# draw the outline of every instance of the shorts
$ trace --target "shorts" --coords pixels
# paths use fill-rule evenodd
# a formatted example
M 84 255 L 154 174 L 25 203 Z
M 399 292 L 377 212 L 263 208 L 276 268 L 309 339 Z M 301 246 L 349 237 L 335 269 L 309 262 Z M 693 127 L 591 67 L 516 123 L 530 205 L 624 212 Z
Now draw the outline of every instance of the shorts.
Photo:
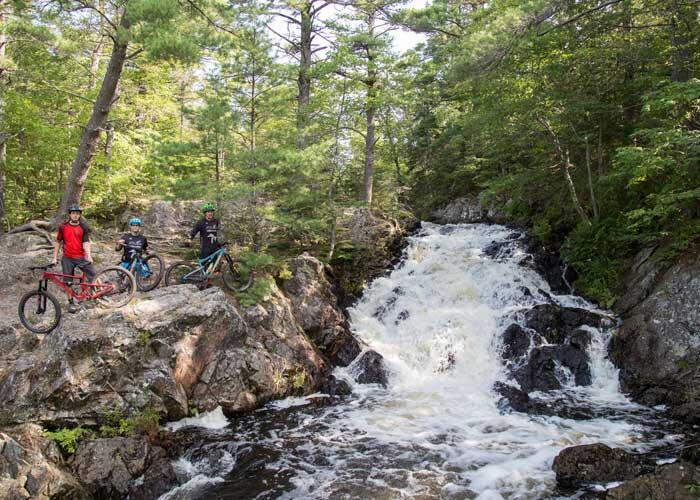
M 77 267 L 82 270 L 86 277 L 87 281 L 91 282 L 96 274 L 96 270 L 91 262 L 90 264 L 87 260 L 71 258 L 63 256 L 61 262 L 63 274 L 74 275 Z M 71 278 L 64 278 L 64 282 L 68 284 L 72 283 Z

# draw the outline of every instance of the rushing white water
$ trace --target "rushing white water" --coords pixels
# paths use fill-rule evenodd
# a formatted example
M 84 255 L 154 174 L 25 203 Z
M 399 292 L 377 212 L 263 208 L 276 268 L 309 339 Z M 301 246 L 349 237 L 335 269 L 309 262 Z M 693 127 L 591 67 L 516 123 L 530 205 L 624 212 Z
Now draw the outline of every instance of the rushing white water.
M 351 313 L 352 330 L 372 348 L 383 355 L 391 376 L 387 388 L 352 383 L 354 366 L 336 370 L 336 376 L 351 382 L 355 396 L 343 404 L 314 409 L 312 414 L 297 413 L 285 421 L 265 424 L 263 414 L 239 426 L 235 443 L 240 450 L 255 446 L 271 451 L 265 468 L 286 477 L 257 495 L 261 498 L 398 498 L 424 496 L 428 498 L 531 499 L 557 496 L 551 463 L 560 450 L 571 445 L 597 442 L 644 451 L 669 438 L 649 432 L 649 411 L 630 402 L 619 392 L 617 371 L 607 359 L 605 347 L 611 332 L 589 328 L 592 338 L 590 350 L 592 385 L 584 388 L 566 384 L 565 390 L 535 396 L 555 405 L 565 395 L 565 404 L 584 406 L 593 417 L 582 420 L 504 412 L 498 405 L 499 396 L 493 392 L 494 383 L 510 381 L 500 356 L 500 335 L 509 324 L 523 321 L 524 312 L 536 304 L 550 302 L 594 310 L 593 306 L 579 297 L 553 295 L 544 279 L 530 268 L 519 264 L 527 256 L 517 243 L 518 234 L 502 226 L 476 225 L 442 226 L 425 224 L 421 233 L 411 238 L 402 264 L 388 275 L 373 281 Z M 295 410 L 304 400 L 298 398 L 265 411 L 269 413 Z M 496 259 L 483 252 L 493 241 L 506 242 Z M 225 484 L 215 491 L 227 492 Z

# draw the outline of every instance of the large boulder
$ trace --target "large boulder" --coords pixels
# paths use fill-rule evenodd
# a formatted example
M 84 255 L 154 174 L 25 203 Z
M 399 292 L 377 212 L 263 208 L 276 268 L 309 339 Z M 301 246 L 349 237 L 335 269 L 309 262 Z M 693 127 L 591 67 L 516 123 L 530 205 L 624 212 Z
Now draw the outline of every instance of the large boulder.
M 557 483 L 561 486 L 568 488 L 577 488 L 584 483 L 603 483 L 627 480 L 637 477 L 641 472 L 641 467 L 638 461 L 632 454 L 620 449 L 614 449 L 599 443 L 594 444 L 575 446 L 566 448 L 560 452 L 554 460 L 552 468 L 556 474 Z
M 673 464 L 660 466 L 652 473 L 646 474 L 607 491 L 605 499 L 608 500 L 698 500 L 698 485 L 700 485 L 700 467 L 687 462 L 679 462 Z
M 340 218 L 339 238 L 333 258 L 331 262 L 334 275 L 338 281 L 342 290 L 349 294 L 342 305 L 347 305 L 358 296 L 367 283 L 388 269 L 397 262 L 405 245 L 408 232 L 417 227 L 418 222 L 410 213 L 398 219 L 386 216 L 365 208 L 347 209 Z
M 476 223 L 481 222 L 501 223 L 508 221 L 505 212 L 494 203 L 487 199 L 486 193 L 481 193 L 477 194 L 472 194 L 455 200 L 443 207 L 434 211 L 431 215 L 431 219 L 438 223 L 445 224 Z
M 291 301 L 293 315 L 306 334 L 329 359 L 334 365 L 343 366 L 349 365 L 362 349 L 357 339 L 350 332 L 345 313 L 339 306 L 333 287 L 326 276 L 324 264 L 317 259 L 305 253 L 289 262 L 289 268 L 292 274 L 292 278 L 283 282 L 282 288 Z
M 293 316 L 289 300 L 275 286 L 267 300 L 240 313 L 225 293 L 216 287 L 201 292 L 191 284 L 160 289 L 144 295 L 125 308 L 115 311 L 85 311 L 69 319 L 32 350 L 21 354 L 0 379 L 0 418 L 8 422 L 47 422 L 57 426 L 75 423 L 96 424 L 116 408 L 131 414 L 148 409 L 157 411 L 163 418 L 178 419 L 187 415 L 191 406 L 210 411 L 220 404 L 229 413 L 250 410 L 271 399 L 289 395 L 311 393 L 322 384 L 329 368 L 318 351 L 304 334 Z
M 135 500 L 148 500 L 157 498 L 178 484 L 177 478 L 170 459 L 162 448 L 150 444 L 146 437 L 116 437 L 96 439 L 80 443 L 71 461 L 71 466 L 78 478 L 83 482 L 93 498 L 108 499 L 118 499 L 127 498 Z
M 571 334 L 581 326 L 600 327 L 609 327 L 614 326 L 610 318 L 585 309 L 565 307 L 553 304 L 542 304 L 534 307 L 525 313 L 525 325 L 541 334 L 551 344 L 561 344 L 568 340 Z
M 4 499 L 45 499 L 56 498 L 87 499 L 89 496 L 77 479 L 72 475 L 66 466 L 57 445 L 43 436 L 41 427 L 31 424 L 0 429 L 0 497 Z
M 580 386 L 586 386 L 592 383 L 588 357 L 586 353 L 573 345 L 547 345 L 533 348 L 530 352 L 526 362 L 514 371 L 513 375 L 525 392 L 557 390 L 563 388 L 563 383 L 568 382 L 569 372 L 573 378 L 573 384 Z
M 625 281 L 626 292 L 617 305 L 623 316 L 623 321 L 618 333 L 613 339 L 609 348 L 610 357 L 620 370 L 620 379 L 622 388 L 640 402 L 651 405 L 662 404 L 677 406 L 696 401 L 700 382 L 700 281 L 700 255 L 688 256 L 666 270 L 667 264 L 655 262 L 656 256 L 647 252 L 639 255 L 630 274 Z
M 371 350 L 366 350 L 351 366 L 351 372 L 358 383 L 363 384 L 379 384 L 386 387 L 388 383 L 388 376 L 383 357 L 375 351 Z

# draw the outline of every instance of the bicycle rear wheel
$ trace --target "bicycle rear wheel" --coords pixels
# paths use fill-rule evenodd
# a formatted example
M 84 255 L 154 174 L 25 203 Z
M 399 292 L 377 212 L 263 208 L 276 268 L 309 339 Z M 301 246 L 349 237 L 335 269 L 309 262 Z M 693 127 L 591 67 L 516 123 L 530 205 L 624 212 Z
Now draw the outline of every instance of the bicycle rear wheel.
M 241 261 L 236 259 L 232 259 L 224 264 L 224 267 L 222 279 L 225 286 L 230 290 L 236 292 L 241 292 L 247 290 L 253 284 L 253 271 Z
M 45 334 L 49 333 L 57 327 L 60 321 L 61 315 L 61 309 L 58 301 L 53 295 L 48 292 L 35 290 L 24 295 L 20 300 L 18 310 L 19 317 L 22 324 L 30 331 L 37 334 Z
M 157 287 L 163 277 L 164 265 L 162 258 L 155 254 L 151 254 L 141 261 L 140 268 L 136 270 L 135 275 L 136 280 L 139 290 L 144 291 L 150 291 Z
M 98 272 L 93 281 L 105 285 L 113 285 L 112 289 L 97 299 L 98 303 L 104 307 L 111 308 L 121 307 L 129 303 L 135 293 L 136 287 L 135 279 L 131 273 L 123 268 L 118 266 L 112 266 Z M 95 287 L 95 293 L 105 289 L 101 287 Z
M 203 280 L 201 273 L 195 273 L 191 276 L 187 276 L 195 271 L 198 268 L 190 262 L 186 261 L 178 261 L 169 266 L 165 274 L 165 285 L 168 286 L 186 284 L 200 284 Z

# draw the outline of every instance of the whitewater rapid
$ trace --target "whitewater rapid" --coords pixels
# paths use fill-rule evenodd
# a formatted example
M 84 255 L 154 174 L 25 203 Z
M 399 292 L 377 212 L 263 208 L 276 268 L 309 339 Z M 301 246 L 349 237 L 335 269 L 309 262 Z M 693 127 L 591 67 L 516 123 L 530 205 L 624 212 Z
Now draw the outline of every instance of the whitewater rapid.
M 619 391 L 617 369 L 606 359 L 606 344 L 613 330 L 590 329 L 593 338 L 588 352 L 591 362 L 592 386 L 576 388 L 563 372 L 564 390 L 533 396 L 555 402 L 566 396 L 567 404 L 584 406 L 593 418 L 577 420 L 504 411 L 492 386 L 497 382 L 512 383 L 501 359 L 501 332 L 512 323 L 521 323 L 528 308 L 548 302 L 603 312 L 579 297 L 554 294 L 541 276 L 523 262 L 527 257 L 519 233 L 498 225 L 423 225 L 421 232 L 411 237 L 402 262 L 393 271 L 370 284 L 359 302 L 350 310 L 351 327 L 358 337 L 383 356 L 390 376 L 388 387 L 356 384 L 353 380 L 354 366 L 337 369 L 335 374 L 352 385 L 354 396 L 337 405 L 322 405 L 314 398 L 298 398 L 272 405 L 250 417 L 231 423 L 230 432 L 215 439 L 231 458 L 221 481 L 211 484 L 201 498 L 238 492 L 236 498 L 433 498 L 528 499 L 560 497 L 551 468 L 553 459 L 565 446 L 598 442 L 643 452 L 673 442 L 675 437 L 655 428 L 655 412 L 632 403 Z M 245 456 L 246 472 L 253 468 L 265 482 L 245 496 L 245 480 L 236 471 L 236 459 Z M 502 248 L 495 258 L 484 251 L 496 241 Z M 193 477 L 202 482 L 201 469 L 191 465 Z M 185 456 L 178 469 L 190 467 Z M 266 457 L 253 467 L 254 456 Z

